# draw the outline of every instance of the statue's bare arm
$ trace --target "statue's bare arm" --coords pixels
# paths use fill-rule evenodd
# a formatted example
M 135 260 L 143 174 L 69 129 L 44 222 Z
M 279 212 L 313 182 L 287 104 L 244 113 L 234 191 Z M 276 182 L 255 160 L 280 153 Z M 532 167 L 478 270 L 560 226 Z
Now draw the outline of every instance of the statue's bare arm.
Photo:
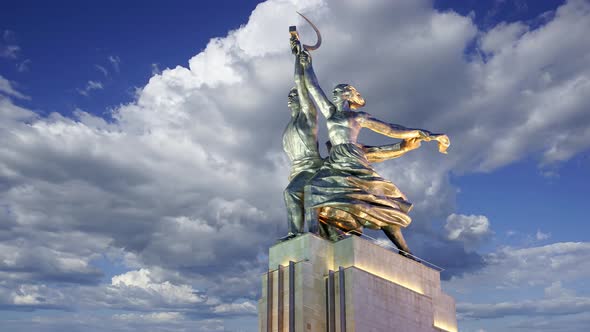
M 318 106 L 320 110 L 325 118 L 329 118 L 336 110 L 336 108 L 330 101 L 326 96 L 324 92 L 319 85 L 317 78 L 313 69 L 311 61 L 311 57 L 307 51 L 302 51 L 300 54 L 300 58 L 304 74 L 303 74 L 305 85 L 310 94 L 312 98 Z
M 403 139 L 418 138 L 422 138 L 427 137 L 431 134 L 428 131 L 419 129 L 410 129 L 399 125 L 386 123 L 377 119 L 373 117 L 367 113 L 362 112 L 358 112 L 357 117 L 361 126 L 369 129 L 389 137 Z
M 301 111 L 305 116 L 309 123 L 317 123 L 317 111 L 310 97 L 305 85 L 303 76 L 304 76 L 303 68 L 299 59 L 300 55 L 296 55 L 295 64 L 295 73 L 294 75 L 295 85 L 298 93 Z

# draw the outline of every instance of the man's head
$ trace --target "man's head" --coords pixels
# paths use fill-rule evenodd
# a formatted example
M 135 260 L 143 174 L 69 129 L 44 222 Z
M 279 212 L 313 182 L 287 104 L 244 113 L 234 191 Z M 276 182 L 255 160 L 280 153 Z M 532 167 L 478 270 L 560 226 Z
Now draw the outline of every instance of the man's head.
M 300 105 L 298 91 L 296 87 L 293 87 L 290 91 L 288 95 L 288 99 L 287 106 L 292 110 L 299 109 Z
M 365 105 L 365 100 L 357 90 L 352 86 L 348 84 L 339 84 L 334 88 L 333 93 L 333 101 L 335 105 L 339 105 L 345 101 L 348 101 L 349 107 L 353 110 L 357 109 Z

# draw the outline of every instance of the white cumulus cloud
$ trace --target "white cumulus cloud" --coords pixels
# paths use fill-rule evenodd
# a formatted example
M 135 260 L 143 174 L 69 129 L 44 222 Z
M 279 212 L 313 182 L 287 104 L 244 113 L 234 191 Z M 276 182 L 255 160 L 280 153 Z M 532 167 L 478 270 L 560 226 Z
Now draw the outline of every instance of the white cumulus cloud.
M 10 97 L 14 97 L 20 99 L 30 99 L 30 97 L 23 94 L 16 90 L 11 82 L 7 79 L 0 75 L 0 93 L 2 93 Z
M 487 217 L 482 215 L 467 215 L 455 214 L 453 213 L 447 217 L 446 223 L 444 227 L 447 233 L 447 238 L 450 240 L 462 242 L 466 248 L 471 250 L 476 248 L 484 241 L 492 235 L 490 224 Z

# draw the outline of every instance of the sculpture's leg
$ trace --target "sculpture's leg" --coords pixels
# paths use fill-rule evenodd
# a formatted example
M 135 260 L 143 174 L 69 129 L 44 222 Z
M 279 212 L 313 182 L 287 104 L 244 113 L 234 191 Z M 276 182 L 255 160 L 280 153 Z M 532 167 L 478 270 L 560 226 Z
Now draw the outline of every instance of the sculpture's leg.
M 319 230 L 318 219 L 317 209 L 313 208 L 308 208 L 307 210 L 306 208 L 305 220 L 308 225 L 309 225 L 309 232 L 313 233 L 318 234 Z
M 288 228 L 289 236 L 293 236 L 304 232 L 304 218 L 303 197 L 303 193 L 300 188 L 299 192 L 295 187 L 293 182 L 284 190 L 284 198 L 287 210 L 288 218 Z
M 398 249 L 400 249 L 399 254 L 403 256 L 407 257 L 411 259 L 418 260 L 410 256 L 411 252 L 405 241 L 400 226 L 393 225 L 391 226 L 387 226 L 382 228 L 383 231 L 390 240 L 395 244 Z
M 323 222 L 318 222 L 319 234 L 322 237 L 329 240 L 333 241 L 337 241 L 343 233 L 343 232 L 339 230 L 335 227 L 327 224 Z
M 326 239 L 330 239 L 330 231 L 327 225 L 321 222 L 318 222 L 318 233 L 321 237 Z
M 318 234 L 319 230 L 318 219 L 318 212 L 316 208 L 312 208 L 312 203 L 309 199 L 311 196 L 311 186 L 305 186 L 304 193 L 305 201 L 306 199 L 305 206 L 305 221 L 309 228 L 309 232 Z

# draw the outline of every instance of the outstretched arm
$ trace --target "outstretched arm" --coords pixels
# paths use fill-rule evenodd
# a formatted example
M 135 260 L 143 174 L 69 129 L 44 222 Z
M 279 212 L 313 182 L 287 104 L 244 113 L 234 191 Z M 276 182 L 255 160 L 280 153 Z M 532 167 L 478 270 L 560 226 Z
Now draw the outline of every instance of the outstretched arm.
M 429 131 L 418 129 L 412 129 L 404 127 L 400 125 L 386 123 L 379 120 L 364 112 L 359 112 L 358 115 L 361 121 L 359 121 L 362 127 L 364 127 L 389 137 L 402 139 L 419 138 L 425 138 L 431 135 Z
M 372 163 L 382 162 L 386 160 L 398 158 L 410 151 L 414 150 L 420 147 L 421 139 L 417 138 L 411 138 L 409 139 L 405 139 L 400 142 L 393 144 L 378 146 L 362 146 L 362 148 L 368 161 Z
M 426 130 L 420 129 L 411 129 L 398 125 L 385 123 L 372 117 L 368 114 L 360 111 L 357 116 L 359 117 L 361 126 L 368 128 L 374 131 L 390 137 L 403 139 L 399 150 L 395 151 L 390 151 L 385 147 L 378 147 L 368 151 L 374 154 L 373 162 L 381 161 L 387 159 L 396 158 L 412 150 L 419 148 L 421 141 L 437 141 L 439 152 L 446 154 L 447 150 L 450 145 L 450 141 L 447 135 L 443 134 L 434 134 Z
M 300 59 L 304 74 L 303 74 L 305 85 L 311 96 L 320 109 L 325 118 L 328 118 L 335 112 L 336 108 L 329 100 L 326 96 L 324 92 L 319 85 L 318 81 L 312 66 L 311 61 L 311 56 L 307 51 L 303 50 L 300 54 Z

